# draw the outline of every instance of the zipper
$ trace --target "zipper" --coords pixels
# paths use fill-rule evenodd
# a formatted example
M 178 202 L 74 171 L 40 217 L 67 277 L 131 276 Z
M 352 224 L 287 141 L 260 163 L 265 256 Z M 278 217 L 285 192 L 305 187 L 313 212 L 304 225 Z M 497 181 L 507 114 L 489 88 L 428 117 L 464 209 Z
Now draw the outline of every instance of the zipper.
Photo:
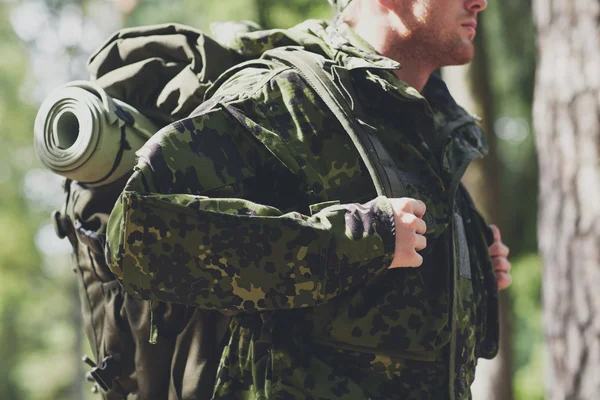
M 456 239 L 456 230 L 454 214 L 455 200 L 456 192 L 461 180 L 472 161 L 480 155 L 472 149 L 465 154 L 465 158 L 451 178 L 448 197 L 449 209 L 452 214 L 450 219 L 452 236 L 451 238 L 452 246 L 452 295 L 451 332 L 449 366 L 449 396 L 450 400 L 455 400 L 455 382 L 456 368 L 455 364 L 456 356 L 457 337 L 456 333 L 457 327 L 456 317 L 457 307 L 457 291 L 458 273 Z M 434 138 L 434 154 L 439 154 L 438 164 L 439 172 L 443 175 L 443 165 L 445 150 L 449 144 L 453 139 L 453 133 L 459 129 L 477 122 L 475 118 L 468 114 L 447 125 L 440 135 Z M 409 102 L 420 103 L 425 106 L 425 110 L 433 119 L 433 112 L 429 104 L 426 100 L 413 97 L 399 89 L 393 92 L 399 94 L 402 99 Z M 435 142 L 439 143 L 439 147 L 435 146 Z
M 451 220 L 452 227 L 451 231 L 452 235 L 451 239 L 452 243 L 452 292 L 451 331 L 450 349 L 448 374 L 449 380 L 449 400 L 455 400 L 455 381 L 456 369 L 455 365 L 456 353 L 456 317 L 457 305 L 456 298 L 457 293 L 456 288 L 457 284 L 456 261 L 457 260 L 455 234 L 455 219 L 453 214 Z M 454 213 L 453 207 L 452 209 L 451 213 Z
M 458 258 L 456 243 L 456 225 L 454 216 L 455 208 L 455 198 L 457 190 L 461 180 L 470 164 L 477 157 L 478 153 L 472 150 L 466 153 L 464 159 L 457 170 L 452 176 L 448 193 L 449 209 L 452 214 L 450 219 L 452 236 L 451 238 L 452 246 L 452 293 L 451 334 L 449 364 L 449 395 L 450 400 L 455 400 L 455 384 L 456 366 L 455 367 L 457 339 L 456 334 L 457 292 L 458 272 L 457 262 Z M 458 129 L 470 124 L 474 124 L 476 120 L 472 117 L 461 119 L 451 126 L 452 129 L 446 129 L 444 133 L 449 132 L 440 153 L 441 158 L 440 163 L 442 164 L 445 152 L 443 151 L 452 140 L 452 133 Z
M 457 285 L 458 281 L 457 250 L 455 237 L 457 233 L 454 215 L 455 200 L 456 192 L 461 180 L 472 161 L 480 155 L 477 151 L 472 149 L 466 153 L 458 169 L 454 173 L 451 178 L 448 197 L 449 209 L 452 214 L 450 219 L 452 236 L 451 238 L 452 246 L 452 297 L 451 332 L 449 364 L 449 395 L 450 400 L 455 400 L 455 390 L 456 366 L 455 368 L 457 337 L 456 333 L 457 327 L 456 317 L 457 307 Z M 434 155 L 439 154 L 438 164 L 439 172 L 444 176 L 443 165 L 444 157 L 446 149 L 453 139 L 453 133 L 459 129 L 471 124 L 475 124 L 477 119 L 468 114 L 447 125 L 440 135 L 433 138 L 433 146 Z M 391 91 L 405 101 L 424 104 L 426 112 L 433 118 L 433 111 L 427 101 L 411 95 L 400 90 Z
M 451 238 L 452 246 L 452 311 L 451 316 L 452 320 L 451 325 L 451 342 L 449 362 L 449 380 L 450 400 L 455 400 L 455 383 L 456 367 L 455 363 L 457 342 L 456 344 L 457 296 L 458 270 L 457 260 L 459 260 L 456 240 L 457 234 L 456 229 L 457 229 L 454 216 L 455 208 L 455 198 L 458 185 L 466 170 L 475 157 L 471 155 L 464 159 L 457 171 L 453 176 L 450 188 L 450 195 L 449 199 L 450 205 L 449 209 L 452 214 L 450 219 L 452 236 Z
M 465 158 L 451 178 L 448 197 L 449 209 L 452 214 L 450 219 L 452 236 L 451 238 L 452 258 L 452 278 L 451 319 L 451 332 L 449 366 L 449 396 L 450 400 L 455 400 L 455 382 L 456 368 L 455 364 L 456 356 L 457 337 L 456 333 L 457 327 L 456 317 L 457 309 L 457 293 L 458 273 L 456 239 L 456 230 L 454 214 L 455 198 L 457 190 L 461 180 L 470 164 L 478 155 L 476 151 L 472 150 L 465 153 Z M 459 129 L 471 124 L 476 124 L 476 119 L 468 114 L 446 126 L 439 136 L 435 137 L 433 147 L 434 155 L 439 154 L 438 164 L 439 172 L 443 175 L 443 165 L 445 150 L 453 139 L 453 133 Z M 413 97 L 399 89 L 393 92 L 396 93 L 405 101 L 416 103 L 420 103 L 425 106 L 425 110 L 433 119 L 433 112 L 429 104 L 426 100 Z M 434 145 L 439 142 L 439 147 Z

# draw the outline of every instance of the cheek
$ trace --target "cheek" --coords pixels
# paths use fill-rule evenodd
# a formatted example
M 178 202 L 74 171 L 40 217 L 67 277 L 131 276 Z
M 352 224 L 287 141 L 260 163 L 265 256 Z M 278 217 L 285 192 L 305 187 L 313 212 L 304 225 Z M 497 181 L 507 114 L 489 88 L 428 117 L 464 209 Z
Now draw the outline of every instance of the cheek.
M 417 21 L 422 24 L 424 24 L 428 22 L 432 13 L 432 9 L 431 0 L 418 0 L 413 3 L 412 9 L 412 13 Z

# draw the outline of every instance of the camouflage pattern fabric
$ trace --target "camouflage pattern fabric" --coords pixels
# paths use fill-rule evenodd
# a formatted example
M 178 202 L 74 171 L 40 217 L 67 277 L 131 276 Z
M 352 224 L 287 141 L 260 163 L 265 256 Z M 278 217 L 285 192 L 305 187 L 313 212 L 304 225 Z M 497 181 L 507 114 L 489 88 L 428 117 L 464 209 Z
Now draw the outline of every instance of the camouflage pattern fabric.
M 263 59 L 248 62 L 223 74 L 207 94 L 207 100 L 191 116 L 160 131 L 139 152 L 139 163 L 109 218 L 106 250 L 109 265 L 128 291 L 144 299 L 178 303 L 233 313 L 229 341 L 221 360 L 213 399 L 468 399 L 477 357 L 494 357 L 498 341 L 497 286 L 488 252 L 489 229 L 474 209 L 459 181 L 472 159 L 485 155 L 486 145 L 474 118 L 456 105 L 442 81 L 433 76 L 421 95 L 392 74 L 399 64 L 376 54 L 343 26 L 310 21 L 292 29 L 252 32 L 238 36 L 238 53 L 256 57 L 277 46 L 299 45 L 323 59 L 324 68 L 344 90 L 364 128 L 374 130 L 395 160 L 408 195 L 426 202 L 427 241 L 422 267 L 388 270 L 394 252 L 394 222 L 389 200 L 376 196 L 370 177 L 347 133 L 296 71 L 279 63 Z

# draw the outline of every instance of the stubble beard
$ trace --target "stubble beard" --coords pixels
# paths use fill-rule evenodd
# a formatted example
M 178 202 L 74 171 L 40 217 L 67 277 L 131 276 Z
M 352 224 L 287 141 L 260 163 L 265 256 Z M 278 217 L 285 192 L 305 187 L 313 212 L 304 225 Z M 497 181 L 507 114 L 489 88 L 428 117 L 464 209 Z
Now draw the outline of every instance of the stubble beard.
M 448 66 L 464 65 L 470 62 L 474 55 L 474 47 L 472 41 L 465 37 L 459 33 L 455 33 L 443 39 L 433 43 L 430 48 L 434 50 L 429 54 L 431 62 L 437 65 L 437 68 Z
M 403 53 L 403 57 L 409 57 L 420 61 L 421 65 L 426 65 L 433 69 L 440 68 L 446 66 L 463 65 L 469 63 L 474 55 L 474 47 L 472 41 L 457 32 L 451 34 L 447 34 L 442 37 L 431 32 L 415 32 L 410 45 L 398 50 Z
M 463 65 L 467 64 L 471 61 L 474 56 L 474 48 L 473 43 L 469 40 L 457 35 L 446 47 L 447 51 L 444 58 L 439 60 L 442 65 L 439 66 L 444 66 Z

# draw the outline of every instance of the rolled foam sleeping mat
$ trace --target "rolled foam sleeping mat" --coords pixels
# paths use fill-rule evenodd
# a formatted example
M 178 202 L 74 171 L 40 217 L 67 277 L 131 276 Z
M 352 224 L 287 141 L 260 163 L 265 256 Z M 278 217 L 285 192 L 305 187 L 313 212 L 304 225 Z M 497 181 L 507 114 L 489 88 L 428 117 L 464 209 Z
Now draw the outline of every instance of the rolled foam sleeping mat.
M 55 173 L 90 187 L 102 186 L 115 181 L 129 172 L 135 166 L 136 160 L 135 152 L 160 128 L 131 106 L 121 101 L 109 97 L 101 87 L 86 81 L 73 81 L 57 89 L 48 96 L 41 106 L 36 117 L 34 129 L 34 145 L 39 158 L 45 166 Z

